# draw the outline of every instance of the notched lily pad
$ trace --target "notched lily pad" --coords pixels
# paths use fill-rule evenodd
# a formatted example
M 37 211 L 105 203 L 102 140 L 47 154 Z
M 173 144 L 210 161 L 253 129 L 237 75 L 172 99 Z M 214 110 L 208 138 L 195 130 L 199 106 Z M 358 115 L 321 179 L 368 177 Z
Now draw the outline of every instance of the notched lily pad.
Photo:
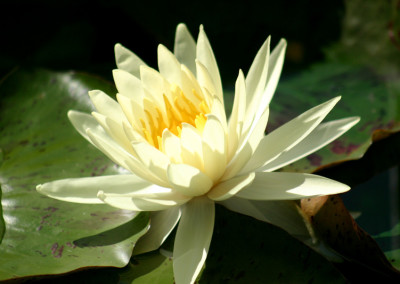
M 139 214 L 129 211 L 118 210 L 106 205 L 86 205 L 58 201 L 39 194 L 35 189 L 36 185 L 56 179 L 113 174 L 120 172 L 118 168 L 80 136 L 69 123 L 66 113 L 70 108 L 88 112 L 92 107 L 87 95 L 87 90 L 99 88 L 112 94 L 116 92 L 111 85 L 95 77 L 71 72 L 59 73 L 42 70 L 35 71 L 16 71 L 3 81 L 0 86 L 0 110 L 2 117 L 0 124 L 0 145 L 3 155 L 3 162 L 0 168 L 0 176 L 2 195 L 2 216 L 5 222 L 5 232 L 0 248 L 2 263 L 0 270 L 0 280 L 37 275 L 63 273 L 87 266 L 125 266 L 129 261 L 134 244 L 138 238 L 146 232 L 148 225 L 148 214 Z M 120 234 L 127 226 L 129 234 Z

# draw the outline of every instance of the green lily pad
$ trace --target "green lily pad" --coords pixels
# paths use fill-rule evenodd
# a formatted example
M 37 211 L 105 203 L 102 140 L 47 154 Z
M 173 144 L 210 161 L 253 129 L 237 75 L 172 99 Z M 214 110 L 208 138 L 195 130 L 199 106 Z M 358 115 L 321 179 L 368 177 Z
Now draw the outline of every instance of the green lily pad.
M 39 194 L 35 189 L 35 185 L 49 181 L 64 178 L 116 174 L 121 170 L 80 136 L 69 123 L 66 114 L 69 109 L 91 111 L 91 105 L 86 94 L 88 90 L 97 88 L 114 93 L 111 85 L 95 77 L 71 72 L 59 73 L 40 70 L 38 71 L 17 71 L 8 76 L 0 85 L 0 112 L 2 116 L 0 123 L 0 143 L 3 159 L 0 169 L 0 176 L 2 195 L 2 217 L 5 222 L 5 230 L 0 249 L 2 264 L 0 268 L 0 280 L 44 274 L 58 274 L 89 266 L 109 266 L 122 267 L 128 264 L 135 241 L 146 232 L 148 224 L 148 214 L 139 214 L 129 211 L 118 210 L 106 205 L 86 205 L 58 201 Z

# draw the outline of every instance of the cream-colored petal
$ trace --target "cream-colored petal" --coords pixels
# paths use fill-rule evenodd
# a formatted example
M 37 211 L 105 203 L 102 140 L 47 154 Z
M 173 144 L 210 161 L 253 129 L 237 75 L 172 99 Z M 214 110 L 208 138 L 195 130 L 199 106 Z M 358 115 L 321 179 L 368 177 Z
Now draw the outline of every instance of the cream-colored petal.
M 207 119 L 202 135 L 202 141 L 203 139 L 202 147 L 204 168 L 203 172 L 211 178 L 214 182 L 218 180 L 225 171 L 227 159 L 226 154 L 226 137 L 224 129 L 221 123 L 216 116 L 212 115 L 207 115 Z
M 203 151 L 202 138 L 197 129 L 191 125 L 186 123 L 182 123 L 182 129 L 180 143 L 181 141 L 181 153 L 182 161 L 186 164 L 190 165 L 199 169 L 203 169 L 204 166 L 203 161 Z
M 65 201 L 77 203 L 102 204 L 103 202 L 96 196 L 100 190 L 107 190 L 111 188 L 114 192 L 125 193 L 145 188 L 152 184 L 135 175 L 129 174 L 127 175 L 116 175 L 95 177 L 77 178 L 64 179 L 46 183 L 37 186 L 37 191 L 43 194 L 53 198 Z
M 332 99 L 305 112 L 267 135 L 262 139 L 248 164 L 243 168 L 242 173 L 248 171 L 252 171 L 265 165 L 275 159 L 285 151 L 288 151 L 303 139 L 321 122 L 339 100 L 341 97 L 337 97 Z
M 113 76 L 118 92 L 132 100 L 140 100 L 142 99 L 144 94 L 142 84 L 139 78 L 134 76 L 126 71 L 125 71 L 121 69 L 117 69 L 113 70 Z
M 175 280 L 175 284 L 193 284 L 200 271 L 206 259 L 212 236 L 214 224 L 215 212 L 214 202 L 206 198 L 196 198 L 182 206 L 182 213 L 175 238 L 173 256 L 173 265 Z
M 221 182 L 210 190 L 210 191 L 207 195 L 209 198 L 215 201 L 222 201 L 227 199 L 230 198 L 236 194 L 241 190 L 250 185 L 253 181 L 255 177 L 255 172 L 244 175 L 235 177 L 230 179 L 226 181 Z
M 260 142 L 264 136 L 264 133 L 266 126 L 269 114 L 269 109 L 267 109 L 260 118 L 251 128 L 241 143 L 238 150 L 235 155 L 230 161 L 224 174 L 221 180 L 227 180 L 235 176 L 238 172 L 242 172 L 243 167 L 251 160 Z
M 246 90 L 247 94 L 246 101 L 246 105 L 250 105 L 253 101 L 258 101 L 259 97 L 264 91 L 267 79 L 268 71 L 269 59 L 270 41 L 271 37 L 269 36 L 263 44 L 257 54 L 252 64 L 246 77 Z
M 254 200 L 290 200 L 306 198 L 317 196 L 337 194 L 342 193 L 351 189 L 346 185 L 341 183 L 324 177 L 310 174 L 298 173 L 274 172 L 257 172 L 253 184 L 237 193 L 237 197 Z
M 179 221 L 181 215 L 180 208 L 177 206 L 169 209 L 164 210 L 160 211 L 152 212 L 150 216 L 150 228 L 147 233 L 138 240 L 135 245 L 133 253 L 135 255 L 152 251 L 158 249 L 169 235 Z
M 196 60 L 196 44 L 193 38 L 187 28 L 185 24 L 180 24 L 177 26 L 174 47 L 174 53 L 179 62 L 183 64 L 196 76 L 195 58 Z
M 182 82 L 181 86 L 182 90 L 187 98 L 191 101 L 197 105 L 199 103 L 203 100 L 204 96 L 202 89 L 200 86 L 198 81 L 192 71 L 188 69 L 185 65 L 181 65 L 181 74 Z M 194 93 L 195 91 L 196 95 Z
M 204 31 L 203 26 L 200 26 L 200 29 L 198 38 L 197 43 L 196 56 L 197 60 L 201 62 L 205 67 L 208 71 L 211 76 L 212 81 L 216 91 L 215 96 L 216 94 L 223 103 L 223 92 L 221 80 L 219 71 L 217 63 L 215 57 L 208 39 Z M 199 73 L 196 74 L 199 75 Z
M 243 128 L 245 132 L 250 128 L 253 122 L 254 118 L 260 116 L 268 107 L 274 93 L 279 80 L 283 64 L 286 47 L 286 42 L 283 38 L 272 52 L 269 58 L 268 69 L 268 74 L 265 89 L 261 96 L 254 98 L 252 102 L 246 106 L 246 115 L 245 122 Z
M 119 122 L 126 121 L 126 118 L 119 104 L 118 103 L 103 92 L 99 90 L 92 90 L 94 91 L 89 91 L 89 95 L 91 100 L 96 108 L 98 112 L 115 120 Z
M 88 129 L 87 134 L 92 143 L 109 158 L 115 163 L 137 175 L 142 178 L 160 186 L 167 186 L 168 184 L 164 181 L 147 170 L 139 160 L 135 157 L 125 150 L 120 146 L 106 134 L 92 129 Z
M 93 116 L 90 115 L 82 112 L 71 110 L 69 111 L 68 112 L 68 117 L 75 129 L 87 140 L 92 144 L 94 145 L 90 138 L 88 136 L 86 132 L 87 129 L 93 129 L 97 132 L 101 132 L 104 134 L 102 135 L 107 135 L 102 127 Z
M 183 164 L 170 164 L 167 169 L 167 173 L 169 181 L 172 187 L 182 194 L 188 196 L 199 196 L 205 194 L 210 189 L 212 185 L 212 181 L 207 175 L 203 173 L 198 169 L 189 165 Z
M 310 238 L 309 234 L 304 221 L 299 213 L 299 209 L 296 202 L 287 200 L 281 201 L 260 201 L 243 199 L 235 196 L 218 203 L 235 212 L 250 216 L 261 221 L 270 223 L 282 228 L 295 237 L 301 237 L 301 239 Z
M 171 83 L 178 84 L 176 85 L 181 85 L 181 67 L 179 62 L 176 58 L 174 54 L 171 52 L 164 46 L 160 44 L 158 47 L 158 64 L 159 70 L 161 75 Z
M 231 159 L 233 155 L 236 151 L 239 144 L 239 140 L 241 135 L 246 106 L 246 86 L 244 76 L 242 70 L 239 70 L 239 74 L 235 86 L 235 94 L 233 106 L 231 115 L 229 119 L 228 128 L 228 158 Z
M 136 211 L 156 211 L 168 209 L 172 207 L 181 205 L 183 203 L 187 202 L 187 200 L 184 201 L 180 200 L 172 200 L 161 199 L 139 198 L 133 198 L 129 196 L 121 196 L 109 195 L 99 191 L 98 197 L 105 203 L 109 205 L 120 209 Z
M 164 94 L 170 99 L 170 88 L 168 83 L 160 74 L 160 73 L 150 67 L 142 66 L 140 69 L 141 79 L 145 93 L 148 99 L 151 99 L 152 106 L 159 108 L 163 115 L 166 111 L 164 101 Z M 166 117 L 163 118 L 166 119 Z
M 154 147 L 147 143 L 143 142 L 133 142 L 132 145 L 134 151 L 141 162 L 142 162 L 144 167 L 154 175 L 167 182 L 167 168 L 170 162 L 169 158 L 163 153 Z
M 115 53 L 116 63 L 118 68 L 126 71 L 139 78 L 140 76 L 140 66 L 142 65 L 146 65 L 138 56 L 131 51 L 120 44 L 116 44 L 115 47 Z
M 122 123 L 119 123 L 114 120 L 113 119 L 96 112 L 92 112 L 92 115 L 98 122 L 106 131 L 115 142 L 116 142 L 127 151 L 131 153 L 132 153 L 132 149 L 131 144 L 129 140 L 126 136 L 123 127 Z
M 227 121 L 226 116 L 225 109 L 223 103 L 217 96 L 213 96 L 212 98 L 211 109 L 211 114 L 215 115 L 222 124 L 224 131 L 224 133 L 227 133 L 228 131 Z
M 351 117 L 343 119 L 336 120 L 320 124 L 305 138 L 292 148 L 289 150 L 284 152 L 275 159 L 268 163 L 264 166 L 256 170 L 258 171 L 273 171 L 277 169 L 281 168 L 302 158 L 320 149 L 340 136 L 347 131 L 357 123 L 361 119 L 358 117 Z
M 182 163 L 181 152 L 181 144 L 180 139 L 167 129 L 166 128 L 163 132 L 162 139 L 162 147 L 163 151 L 169 158 L 172 163 Z
M 221 102 L 223 102 L 223 99 L 219 98 L 221 97 L 217 95 L 217 92 L 216 87 L 212 79 L 211 75 L 205 66 L 200 61 L 196 60 L 197 80 L 199 84 L 202 88 L 203 89 L 202 93 L 205 94 L 205 100 L 208 105 L 211 105 L 212 97 L 214 96 L 218 97 Z M 208 96 L 204 89 L 208 91 L 209 95 Z

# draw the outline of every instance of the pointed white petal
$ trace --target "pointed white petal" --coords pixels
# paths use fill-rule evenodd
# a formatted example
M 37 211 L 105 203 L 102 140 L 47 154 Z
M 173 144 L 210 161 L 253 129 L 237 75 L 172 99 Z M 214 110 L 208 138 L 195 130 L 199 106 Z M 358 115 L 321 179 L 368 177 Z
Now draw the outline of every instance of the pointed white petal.
M 259 95 L 264 91 L 267 79 L 268 71 L 269 59 L 270 41 L 271 37 L 269 36 L 263 44 L 257 54 L 252 64 L 246 77 L 246 93 L 247 91 L 246 105 L 250 105 L 252 101 L 258 100 Z
M 196 44 L 193 38 L 187 28 L 185 24 L 179 24 L 177 27 L 176 32 L 174 48 L 174 53 L 179 62 L 185 65 L 196 76 L 195 58 L 196 60 Z
M 337 194 L 342 193 L 351 189 L 346 185 L 341 183 L 321 176 L 299 173 L 273 172 L 257 172 L 254 180 L 251 186 L 244 189 L 237 193 L 237 196 L 242 198 L 254 200 L 290 200 L 306 198 L 317 196 Z
M 196 128 L 191 125 L 186 123 L 182 123 L 182 129 L 180 143 L 181 141 L 181 156 L 184 163 L 200 169 L 203 169 L 204 166 L 203 161 L 202 139 Z
M 228 156 L 230 160 L 233 155 L 237 149 L 239 141 L 241 135 L 246 106 L 246 88 L 244 76 L 242 70 L 239 70 L 239 74 L 235 86 L 235 94 L 233 106 L 231 115 L 229 119 L 228 128 Z
M 174 228 L 178 222 L 181 215 L 180 208 L 177 206 L 161 211 L 153 212 L 150 216 L 150 228 L 147 233 L 138 240 L 135 245 L 133 253 L 135 255 L 139 254 L 144 253 L 158 249 L 169 235 Z
M 122 124 L 117 122 L 111 118 L 108 117 L 96 112 L 92 112 L 93 117 L 97 120 L 99 124 L 103 127 L 113 140 L 115 141 L 128 152 L 132 153 L 132 149 L 131 144 L 128 138 L 126 137 L 124 129 Z
M 215 212 L 214 202 L 206 198 L 195 198 L 182 207 L 182 215 L 178 227 L 174 243 L 173 260 L 173 267 L 175 279 L 175 283 L 180 284 L 192 284 L 198 275 L 206 259 L 212 236 L 214 224 Z
M 184 164 L 170 164 L 168 167 L 167 173 L 169 181 L 172 187 L 182 194 L 188 196 L 199 196 L 205 194 L 210 189 L 212 185 L 212 181 L 207 175 L 203 173 L 198 169 L 194 167 Z
M 171 162 L 176 163 L 182 163 L 181 152 L 181 143 L 180 139 L 167 129 L 166 128 L 163 132 L 162 137 L 162 147 L 163 151 L 170 160 Z
M 126 71 L 137 77 L 140 77 L 140 72 L 139 70 L 141 65 L 146 65 L 138 56 L 120 44 L 116 44 L 115 47 L 115 51 L 116 63 L 118 68 Z
M 236 194 L 241 190 L 248 186 L 253 182 L 255 176 L 255 172 L 244 175 L 235 177 L 230 179 L 226 181 L 220 182 L 217 186 L 213 187 L 207 195 L 210 199 L 212 199 L 216 201 L 221 201 L 230 198 Z
M 141 189 L 147 187 L 152 184 L 134 175 L 130 174 L 128 175 L 118 175 L 94 177 L 78 178 L 64 179 L 42 184 L 37 186 L 37 191 L 50 197 L 65 201 L 77 203 L 91 203 L 89 204 L 104 203 L 96 196 L 100 190 L 107 190 L 111 188 L 114 192 L 125 193 Z
M 217 94 L 217 90 L 215 84 L 212 79 L 211 75 L 205 66 L 198 59 L 194 62 L 196 63 L 197 79 L 198 82 L 202 88 L 207 90 L 210 94 L 209 96 L 205 97 L 206 102 L 209 106 L 210 100 L 213 96 L 217 96 L 220 100 L 222 102 L 223 100 Z M 204 90 L 203 93 L 205 93 Z
M 214 182 L 218 180 L 221 176 L 225 170 L 227 158 L 225 149 L 226 149 L 226 137 L 224 129 L 221 123 L 216 116 L 212 115 L 207 115 L 207 119 L 202 135 L 202 139 L 203 141 L 202 146 L 204 169 L 204 173 L 210 177 Z
M 92 144 L 94 145 L 93 143 L 88 136 L 86 132 L 87 129 L 95 129 L 96 132 L 103 132 L 103 135 L 107 135 L 102 127 L 93 116 L 90 115 L 82 112 L 71 110 L 69 111 L 68 112 L 68 117 L 72 124 L 79 133 L 87 140 Z
M 223 103 L 223 92 L 220 75 L 215 57 L 208 39 L 206 35 L 202 26 L 200 26 L 200 30 L 197 42 L 196 57 L 205 67 L 208 71 L 211 76 L 211 79 L 215 87 L 216 92 L 215 96 L 216 94 Z
M 118 103 L 103 92 L 99 90 L 92 90 L 94 91 L 89 91 L 89 95 L 91 100 L 96 108 L 98 112 L 113 119 L 118 122 L 127 121 L 121 108 L 119 104 Z
M 151 68 L 146 66 L 141 66 L 140 71 L 141 79 L 145 93 L 148 99 L 151 99 L 151 103 L 161 110 L 162 114 L 166 112 L 164 101 L 164 94 L 170 99 L 170 88 L 168 82 L 161 76 L 159 72 Z
M 123 196 L 109 195 L 102 192 L 99 192 L 98 196 L 103 202 L 108 204 L 111 206 L 121 209 L 135 211 L 156 211 L 168 209 L 175 206 L 178 206 L 188 201 L 188 199 L 182 200 L 184 199 L 162 199 L 140 198 L 135 198 L 128 196 Z
M 321 122 L 339 100 L 340 96 L 333 99 L 328 101 L 305 112 L 267 135 L 262 139 L 248 164 L 244 168 L 241 172 L 252 171 L 263 166 L 276 158 L 285 151 L 289 150 L 297 144 L 303 139 Z
M 320 149 L 340 136 L 347 131 L 357 123 L 361 119 L 358 117 L 350 117 L 344 119 L 336 120 L 320 124 L 309 135 L 296 145 L 288 151 L 284 152 L 274 160 L 262 167 L 256 170 L 259 171 L 268 171 L 270 172 L 283 167 L 300 159 Z
M 116 69 L 114 70 L 113 71 L 113 76 L 118 92 L 123 95 L 133 100 L 141 100 L 144 94 L 142 86 L 140 79 L 121 69 Z
M 227 180 L 235 176 L 239 172 L 244 172 L 243 167 L 252 159 L 259 144 L 263 137 L 267 122 L 269 114 L 269 108 L 265 112 L 255 124 L 251 128 L 243 141 L 240 141 L 241 145 L 235 155 L 229 163 L 225 172 L 221 180 Z
M 160 44 L 158 47 L 158 65 L 160 73 L 163 77 L 167 79 L 170 83 L 174 83 L 178 85 L 181 85 L 181 69 L 179 61 L 176 59 L 175 55 L 171 52 L 164 46 Z
M 146 169 L 154 175 L 167 182 L 167 173 L 166 175 L 167 168 L 170 162 L 167 156 L 156 148 L 145 142 L 132 142 L 132 146 L 138 158 L 143 164 Z
M 296 202 L 287 200 L 283 201 L 260 201 L 243 199 L 235 196 L 218 203 L 235 212 L 250 216 L 261 221 L 270 223 L 282 228 L 291 234 L 297 237 L 300 236 L 309 236 L 309 234 L 304 221 L 299 213 L 299 209 Z

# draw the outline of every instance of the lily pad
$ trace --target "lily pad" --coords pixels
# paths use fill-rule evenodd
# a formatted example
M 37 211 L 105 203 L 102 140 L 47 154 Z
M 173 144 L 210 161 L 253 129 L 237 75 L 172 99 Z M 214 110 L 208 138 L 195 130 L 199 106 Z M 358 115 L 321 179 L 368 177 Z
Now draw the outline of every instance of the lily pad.
M 34 71 L 17 71 L 9 75 L 0 85 L 0 112 L 2 116 L 0 123 L 0 143 L 3 159 L 0 169 L 0 176 L 2 195 L 2 217 L 5 222 L 5 230 L 0 249 L 2 264 L 0 268 L 0 280 L 34 275 L 63 273 L 84 267 L 95 266 L 109 266 L 122 267 L 128 264 L 135 241 L 146 232 L 148 225 L 148 214 L 139 214 L 129 211 L 118 210 L 106 205 L 92 205 L 76 204 L 54 200 L 38 193 L 35 189 L 35 185 L 56 179 L 113 174 L 121 171 L 116 166 L 82 138 L 69 123 L 66 114 L 69 109 L 91 111 L 91 105 L 86 95 L 88 90 L 98 88 L 114 93 L 111 85 L 93 76 L 71 72 L 59 73 L 41 70 Z

